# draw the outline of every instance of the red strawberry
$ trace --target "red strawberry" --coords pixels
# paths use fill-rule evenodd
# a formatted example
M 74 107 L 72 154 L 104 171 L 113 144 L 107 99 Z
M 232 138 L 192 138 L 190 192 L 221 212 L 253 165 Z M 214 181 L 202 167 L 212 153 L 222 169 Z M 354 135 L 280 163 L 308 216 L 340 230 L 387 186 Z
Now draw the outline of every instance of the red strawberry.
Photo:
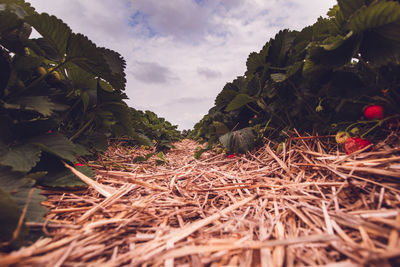
M 83 164 L 79 163 L 75 163 L 76 168 L 77 167 L 80 167 L 85 166 Z
M 368 140 L 361 138 L 349 137 L 345 142 L 345 148 L 346 154 L 350 154 L 354 152 L 362 149 L 367 146 L 371 144 L 372 143 Z
M 364 115 L 366 119 L 370 120 L 375 119 L 383 119 L 384 115 L 383 107 L 379 105 L 371 105 L 367 107 L 366 107 L 364 111 Z
M 229 160 L 230 159 L 236 156 L 236 153 L 235 153 L 228 155 Z

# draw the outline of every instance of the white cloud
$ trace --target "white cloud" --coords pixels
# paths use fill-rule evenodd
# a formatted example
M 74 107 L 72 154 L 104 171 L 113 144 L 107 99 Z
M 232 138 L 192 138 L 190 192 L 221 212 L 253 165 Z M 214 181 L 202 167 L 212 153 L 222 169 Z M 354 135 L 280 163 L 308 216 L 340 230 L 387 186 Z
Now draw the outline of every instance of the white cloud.
M 221 76 L 221 72 L 216 70 L 211 69 L 207 67 L 198 67 L 197 69 L 197 73 L 205 77 L 206 78 L 212 79 L 215 78 L 219 78 Z
M 314 23 L 319 16 L 324 16 L 328 10 L 337 1 L 305 0 L 183 0 L 160 1 L 156 0 L 96 0 L 31 0 L 32 5 L 39 11 L 55 15 L 63 20 L 76 32 L 83 33 L 98 45 L 112 49 L 120 53 L 127 62 L 127 83 L 126 92 L 129 97 L 128 104 L 136 108 L 152 110 L 174 124 L 178 124 L 180 129 L 190 128 L 212 107 L 214 99 L 226 83 L 243 74 L 246 68 L 245 62 L 250 52 L 260 50 L 264 44 L 280 30 L 287 28 L 297 30 Z
M 156 62 L 150 62 L 134 61 L 134 68 L 127 73 L 132 75 L 138 80 L 145 83 L 156 84 L 164 84 L 174 80 L 178 80 L 180 78 L 175 77 L 168 67 L 162 66 Z

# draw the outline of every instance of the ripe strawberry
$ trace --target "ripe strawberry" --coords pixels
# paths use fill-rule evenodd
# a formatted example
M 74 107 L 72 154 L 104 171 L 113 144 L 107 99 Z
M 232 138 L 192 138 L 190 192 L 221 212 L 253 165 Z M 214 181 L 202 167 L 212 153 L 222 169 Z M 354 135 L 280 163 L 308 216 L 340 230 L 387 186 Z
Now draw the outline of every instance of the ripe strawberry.
M 345 142 L 345 149 L 347 155 L 364 148 L 372 143 L 368 140 L 361 138 L 349 137 Z
M 384 115 L 383 116 L 384 110 L 383 112 L 383 107 L 379 105 L 371 105 L 367 107 L 366 107 L 364 111 L 364 115 L 366 119 L 370 120 L 375 119 L 383 119 Z

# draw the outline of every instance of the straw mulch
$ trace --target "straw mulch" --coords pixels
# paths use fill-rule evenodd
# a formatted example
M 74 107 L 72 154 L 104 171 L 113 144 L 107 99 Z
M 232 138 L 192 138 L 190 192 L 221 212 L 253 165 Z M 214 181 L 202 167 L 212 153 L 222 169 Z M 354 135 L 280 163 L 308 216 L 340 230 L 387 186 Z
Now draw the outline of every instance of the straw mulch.
M 234 266 L 298 266 L 311 265 L 348 266 L 372 265 L 393 266 L 400 263 L 400 136 L 393 132 L 385 141 L 370 149 L 346 156 L 330 137 L 299 136 L 291 138 L 282 151 L 278 154 L 272 145 L 266 145 L 251 153 L 233 158 L 213 152 L 204 153 L 199 161 L 193 158 L 193 154 L 199 144 L 187 139 L 175 144 L 176 148 L 167 154 L 168 165 L 154 165 L 154 157 L 144 163 L 132 163 L 133 158 L 149 152 L 114 144 L 98 161 L 87 163 L 96 170 L 96 183 L 87 190 L 72 192 L 47 192 L 49 199 L 45 204 L 50 208 L 45 224 L 30 224 L 33 229 L 44 231 L 46 236 L 30 246 L 8 254 L 0 255 L 0 265 L 27 266 Z

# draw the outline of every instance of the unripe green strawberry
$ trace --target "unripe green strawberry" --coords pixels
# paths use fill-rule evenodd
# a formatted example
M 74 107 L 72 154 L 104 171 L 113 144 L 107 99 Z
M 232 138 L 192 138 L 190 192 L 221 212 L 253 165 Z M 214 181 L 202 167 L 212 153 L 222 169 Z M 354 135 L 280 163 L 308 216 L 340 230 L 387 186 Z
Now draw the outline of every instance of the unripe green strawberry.
M 345 142 L 350 136 L 347 132 L 343 131 L 341 131 L 336 134 L 335 139 L 338 144 L 341 144 L 345 143 Z
M 350 130 L 350 131 L 353 136 L 359 135 L 360 131 L 359 128 L 355 127 Z
M 40 67 L 37 68 L 37 73 L 41 76 L 43 76 L 47 74 L 47 72 L 45 68 L 40 66 Z

